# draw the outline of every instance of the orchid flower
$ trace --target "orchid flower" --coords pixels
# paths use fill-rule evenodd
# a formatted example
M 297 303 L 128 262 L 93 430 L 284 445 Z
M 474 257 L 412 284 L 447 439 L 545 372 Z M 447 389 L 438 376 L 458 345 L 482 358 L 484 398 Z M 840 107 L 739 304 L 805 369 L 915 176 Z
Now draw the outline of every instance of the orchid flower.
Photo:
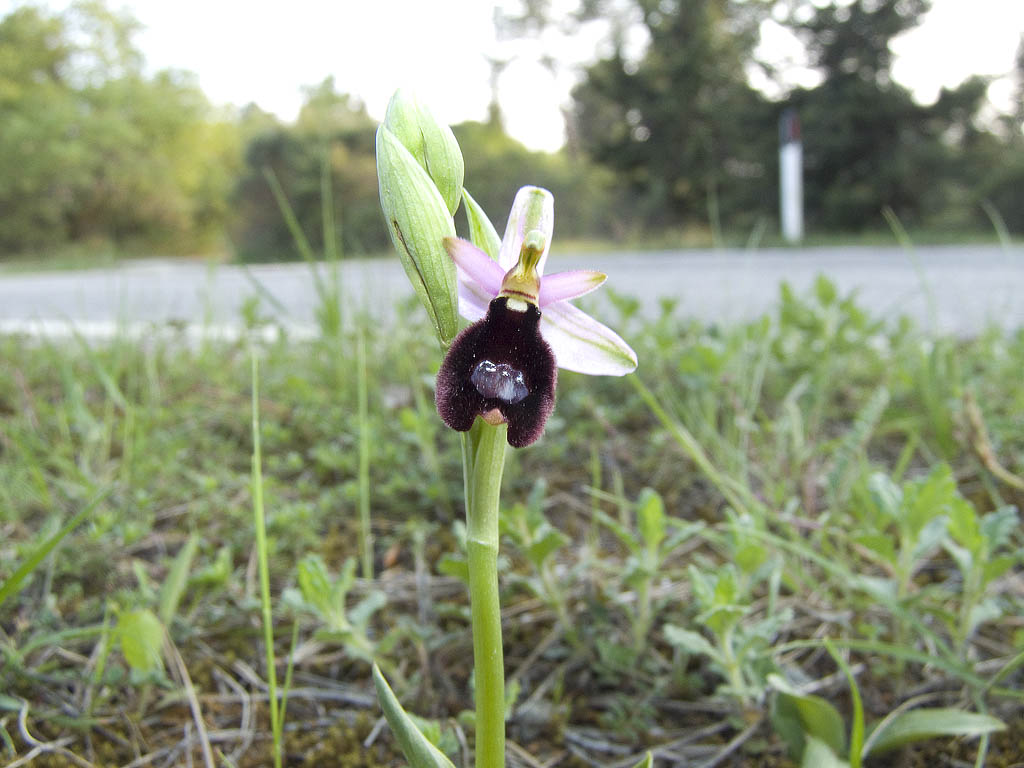
M 617 334 L 571 304 L 570 300 L 591 292 L 605 282 L 605 274 L 591 270 L 578 270 L 543 276 L 553 229 L 553 197 L 549 191 L 536 187 L 524 187 L 517 193 L 496 261 L 467 240 L 445 236 L 444 245 L 458 270 L 459 313 L 474 323 L 457 335 L 438 373 L 436 397 L 438 411 L 448 427 L 467 432 L 478 415 L 493 424 L 508 423 L 507 441 L 516 448 L 536 442 L 553 408 L 558 367 L 593 375 L 624 375 L 636 369 L 636 354 Z

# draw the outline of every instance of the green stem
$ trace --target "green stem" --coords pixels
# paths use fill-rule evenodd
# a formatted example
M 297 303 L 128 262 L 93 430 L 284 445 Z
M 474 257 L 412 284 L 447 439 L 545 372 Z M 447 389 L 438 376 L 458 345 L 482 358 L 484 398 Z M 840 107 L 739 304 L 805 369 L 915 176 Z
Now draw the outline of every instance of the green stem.
M 480 424 L 479 438 L 474 451 L 469 447 L 466 465 L 467 475 L 467 538 L 474 660 L 476 708 L 476 768 L 503 768 L 505 748 L 505 716 L 503 651 L 500 606 L 497 573 L 500 490 L 503 471 L 507 427 Z
M 370 517 L 369 483 L 370 443 L 368 412 L 368 391 L 365 334 L 365 328 L 360 323 L 357 341 L 357 388 L 359 435 L 358 485 L 359 491 L 359 511 L 362 570 L 362 577 L 368 581 L 374 578 L 373 559 L 373 541 Z

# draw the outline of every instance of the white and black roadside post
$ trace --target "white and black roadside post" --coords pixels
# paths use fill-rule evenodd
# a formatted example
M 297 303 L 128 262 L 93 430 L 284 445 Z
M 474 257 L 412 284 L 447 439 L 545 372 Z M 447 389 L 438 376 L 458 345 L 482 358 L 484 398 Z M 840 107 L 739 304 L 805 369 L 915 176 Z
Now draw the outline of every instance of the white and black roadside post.
M 780 144 L 779 156 L 780 178 L 780 211 L 782 235 L 786 241 L 792 244 L 799 243 L 803 237 L 802 149 L 800 122 L 795 109 L 787 108 L 781 115 L 779 124 Z

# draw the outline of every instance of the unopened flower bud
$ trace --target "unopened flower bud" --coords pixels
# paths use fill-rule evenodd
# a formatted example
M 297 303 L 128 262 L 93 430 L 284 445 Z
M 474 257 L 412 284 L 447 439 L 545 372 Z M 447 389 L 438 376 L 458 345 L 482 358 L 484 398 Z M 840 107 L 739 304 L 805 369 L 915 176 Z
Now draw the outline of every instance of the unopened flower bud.
M 444 200 L 451 215 L 455 213 L 461 200 L 464 177 L 464 160 L 458 144 L 450 128 L 436 119 L 430 109 L 409 92 L 400 89 L 393 95 L 386 112 L 383 124 L 411 154 L 431 178 Z
M 426 309 L 441 342 L 446 345 L 457 335 L 459 323 L 456 270 L 444 247 L 444 239 L 455 235 L 455 227 L 449 207 L 427 172 L 385 124 L 378 128 L 376 140 L 377 169 L 381 204 L 392 241 L 415 291 Z

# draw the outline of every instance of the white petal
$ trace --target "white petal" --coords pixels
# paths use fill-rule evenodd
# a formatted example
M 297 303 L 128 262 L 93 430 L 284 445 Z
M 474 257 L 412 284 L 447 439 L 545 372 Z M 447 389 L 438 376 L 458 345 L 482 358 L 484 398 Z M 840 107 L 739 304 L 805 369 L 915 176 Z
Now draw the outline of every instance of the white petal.
M 569 370 L 592 375 L 605 375 L 622 376 L 635 370 L 638 364 L 636 354 L 618 334 L 567 302 L 557 302 L 543 309 L 540 328 L 542 335 L 552 348 L 559 367 Z
M 560 301 L 570 300 L 586 294 L 596 289 L 606 280 L 607 276 L 603 273 L 591 270 L 574 270 L 548 275 L 542 278 L 538 302 L 541 309 L 548 305 Z

